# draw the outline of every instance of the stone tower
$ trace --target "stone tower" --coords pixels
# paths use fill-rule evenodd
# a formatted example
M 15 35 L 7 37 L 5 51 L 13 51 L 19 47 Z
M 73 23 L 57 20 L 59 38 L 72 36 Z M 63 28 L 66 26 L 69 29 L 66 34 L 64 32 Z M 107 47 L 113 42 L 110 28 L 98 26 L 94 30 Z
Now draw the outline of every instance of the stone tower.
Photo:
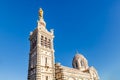
M 55 80 L 55 75 L 54 60 L 54 51 L 53 42 L 54 34 L 53 30 L 48 31 L 46 28 L 46 24 L 43 17 L 43 11 L 40 7 L 39 14 L 39 19 L 37 23 L 38 23 L 38 24 L 35 30 L 32 33 L 31 31 L 29 39 L 30 41 L 30 46 L 29 61 L 28 76 L 28 80 Z

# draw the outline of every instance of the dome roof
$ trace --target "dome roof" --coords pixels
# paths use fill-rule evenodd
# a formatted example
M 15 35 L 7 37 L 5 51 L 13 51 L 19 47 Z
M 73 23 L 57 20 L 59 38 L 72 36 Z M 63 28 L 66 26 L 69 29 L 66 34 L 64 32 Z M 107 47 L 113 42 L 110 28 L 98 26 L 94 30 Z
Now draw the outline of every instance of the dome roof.
M 82 54 L 76 53 L 74 57 L 75 58 L 84 58 L 84 56 Z
M 86 70 L 88 67 L 88 63 L 86 58 L 81 54 L 80 54 L 77 52 L 73 59 L 72 64 L 74 69 L 75 68 L 83 71 Z
M 73 60 L 82 59 L 86 60 L 87 62 L 87 60 L 82 54 L 77 52 L 74 57 Z

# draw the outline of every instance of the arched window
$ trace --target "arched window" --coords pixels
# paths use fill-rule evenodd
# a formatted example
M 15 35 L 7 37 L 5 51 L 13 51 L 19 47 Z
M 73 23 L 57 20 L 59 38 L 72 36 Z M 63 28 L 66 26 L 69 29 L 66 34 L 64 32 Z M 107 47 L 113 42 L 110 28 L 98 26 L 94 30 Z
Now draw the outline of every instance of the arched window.
M 47 65 L 47 56 L 45 59 L 45 65 Z
M 78 68 L 78 63 L 76 61 L 76 68 Z
M 81 59 L 80 64 L 81 62 L 81 66 L 84 66 L 84 63 Z
M 48 76 L 46 76 L 46 80 L 48 80 Z
M 51 41 L 52 40 L 48 39 L 48 48 L 52 49 L 51 48 Z
M 47 38 L 45 36 L 45 47 L 47 47 Z
M 44 43 L 44 38 L 45 37 L 41 36 L 41 44 L 43 47 Z

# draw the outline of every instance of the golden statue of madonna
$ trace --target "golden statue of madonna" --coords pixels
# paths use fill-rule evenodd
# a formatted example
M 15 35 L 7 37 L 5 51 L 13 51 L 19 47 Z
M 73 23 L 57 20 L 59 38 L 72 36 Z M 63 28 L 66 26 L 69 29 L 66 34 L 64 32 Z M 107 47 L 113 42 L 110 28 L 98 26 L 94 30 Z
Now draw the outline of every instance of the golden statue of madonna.
M 43 18 L 43 12 L 42 8 L 40 8 L 39 13 L 40 18 Z

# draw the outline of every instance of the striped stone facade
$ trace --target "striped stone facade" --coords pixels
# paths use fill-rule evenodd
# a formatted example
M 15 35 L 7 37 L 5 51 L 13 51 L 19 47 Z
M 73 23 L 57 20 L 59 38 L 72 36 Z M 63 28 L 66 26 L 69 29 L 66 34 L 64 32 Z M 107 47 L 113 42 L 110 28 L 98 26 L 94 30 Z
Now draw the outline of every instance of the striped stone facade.
M 46 22 L 44 20 L 43 15 L 43 11 L 41 8 L 39 11 L 39 19 L 37 23 L 38 23 L 36 28 L 35 28 L 33 32 L 30 32 L 30 38 L 29 36 L 30 44 L 30 48 L 29 59 L 28 76 L 28 80 L 99 80 L 99 77 L 95 68 L 93 67 L 89 67 L 88 64 L 87 60 L 84 56 L 80 54 L 76 54 L 72 62 L 73 68 L 71 68 L 63 66 L 59 63 L 57 63 L 55 64 L 54 50 L 54 46 L 53 42 L 54 38 L 54 31 L 51 29 L 49 32 L 46 28 Z

